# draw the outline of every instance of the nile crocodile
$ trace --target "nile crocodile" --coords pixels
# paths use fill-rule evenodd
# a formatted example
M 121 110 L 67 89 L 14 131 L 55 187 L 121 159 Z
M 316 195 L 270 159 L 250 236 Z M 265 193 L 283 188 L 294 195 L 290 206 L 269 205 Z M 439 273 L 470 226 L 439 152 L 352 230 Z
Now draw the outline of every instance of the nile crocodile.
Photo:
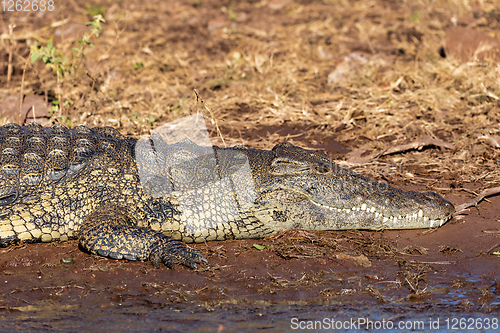
M 202 147 L 186 140 L 169 145 L 156 136 L 143 142 L 127 137 L 110 127 L 89 128 L 80 126 L 70 129 L 60 125 L 45 128 L 33 123 L 22 127 L 13 123 L 0 127 L 0 246 L 20 242 L 46 242 L 58 240 L 78 239 L 80 247 L 87 252 L 116 259 L 149 260 L 158 268 L 161 262 L 170 267 L 177 263 L 192 267 L 206 261 L 200 253 L 176 241 L 190 242 L 265 237 L 287 228 L 315 230 L 368 229 L 382 227 L 393 229 L 422 228 L 440 226 L 448 220 L 454 211 L 453 205 L 433 192 L 421 193 L 401 190 L 366 178 L 351 171 L 339 167 L 325 154 L 302 149 L 289 143 L 278 144 L 270 151 L 238 147 L 228 148 Z

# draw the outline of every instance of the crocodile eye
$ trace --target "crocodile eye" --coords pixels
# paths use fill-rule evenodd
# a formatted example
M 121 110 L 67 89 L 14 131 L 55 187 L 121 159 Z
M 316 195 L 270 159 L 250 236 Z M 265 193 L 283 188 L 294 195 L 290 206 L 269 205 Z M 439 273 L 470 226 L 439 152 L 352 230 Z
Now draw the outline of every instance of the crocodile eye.
M 301 161 L 289 158 L 290 157 L 276 157 L 271 163 L 271 172 L 276 175 L 291 175 L 303 173 L 308 172 L 311 168 L 311 164 L 308 162 Z
M 318 164 L 320 165 L 315 165 L 315 169 L 318 173 L 323 174 L 329 173 L 331 170 L 329 166 L 325 164 Z

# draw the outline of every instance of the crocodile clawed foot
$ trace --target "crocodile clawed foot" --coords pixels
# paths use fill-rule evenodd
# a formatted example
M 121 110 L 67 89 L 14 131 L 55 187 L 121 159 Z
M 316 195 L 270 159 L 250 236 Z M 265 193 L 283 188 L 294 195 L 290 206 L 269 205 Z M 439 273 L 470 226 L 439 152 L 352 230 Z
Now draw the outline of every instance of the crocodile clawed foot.
M 181 264 L 191 268 L 197 268 L 196 264 L 207 263 L 207 260 L 196 250 L 183 245 L 163 234 L 144 227 L 140 227 L 125 225 L 115 225 L 103 222 L 89 225 L 81 229 L 80 240 L 80 245 L 82 249 L 95 254 L 116 259 L 141 260 L 150 260 L 155 267 L 159 268 L 162 262 L 168 267 L 173 269 L 175 264 Z
M 152 247 L 149 259 L 156 268 L 159 268 L 162 261 L 168 268 L 173 269 L 175 264 L 181 264 L 190 268 L 195 269 L 197 268 L 197 264 L 208 263 L 208 261 L 196 250 L 185 246 L 165 236 L 160 238 Z

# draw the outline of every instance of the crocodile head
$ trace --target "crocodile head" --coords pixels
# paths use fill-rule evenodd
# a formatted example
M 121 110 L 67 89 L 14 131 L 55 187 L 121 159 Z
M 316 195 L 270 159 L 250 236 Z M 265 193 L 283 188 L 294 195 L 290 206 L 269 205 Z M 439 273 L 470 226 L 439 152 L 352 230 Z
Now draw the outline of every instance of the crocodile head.
M 385 227 L 389 229 L 405 229 L 439 227 L 449 220 L 455 209 L 451 203 L 433 192 L 425 192 L 403 191 L 382 183 L 371 180 L 353 172 L 339 167 L 325 154 L 306 150 L 287 143 L 276 145 L 268 154 L 257 153 L 253 154 L 249 152 L 248 156 L 256 186 L 255 190 L 257 194 L 256 216 L 260 214 L 262 219 L 271 219 L 282 222 L 282 227 L 323 230 L 366 229 Z

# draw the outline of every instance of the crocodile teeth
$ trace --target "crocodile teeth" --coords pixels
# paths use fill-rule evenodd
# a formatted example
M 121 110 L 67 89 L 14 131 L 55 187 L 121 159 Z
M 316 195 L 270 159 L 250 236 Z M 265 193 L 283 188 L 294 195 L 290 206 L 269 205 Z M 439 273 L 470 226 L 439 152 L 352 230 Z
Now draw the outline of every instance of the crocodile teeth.
M 376 211 L 375 207 L 370 207 L 365 203 L 361 204 L 361 206 L 349 208 L 343 208 L 331 207 L 317 202 L 311 201 L 314 205 L 339 213 L 343 213 L 346 214 L 358 212 L 360 211 L 368 213 L 373 213 L 371 217 L 381 220 L 383 224 L 387 222 L 392 223 L 401 223 L 400 220 L 419 220 L 420 223 L 428 224 L 430 228 L 441 226 L 449 219 L 430 219 L 429 217 L 423 216 L 423 210 L 419 208 L 418 212 L 412 213 L 405 215 L 384 216 L 381 212 Z
M 440 219 L 438 220 L 430 220 L 430 226 L 431 228 L 434 227 L 435 224 L 438 224 L 439 227 L 442 226 L 445 220 L 444 219 Z

